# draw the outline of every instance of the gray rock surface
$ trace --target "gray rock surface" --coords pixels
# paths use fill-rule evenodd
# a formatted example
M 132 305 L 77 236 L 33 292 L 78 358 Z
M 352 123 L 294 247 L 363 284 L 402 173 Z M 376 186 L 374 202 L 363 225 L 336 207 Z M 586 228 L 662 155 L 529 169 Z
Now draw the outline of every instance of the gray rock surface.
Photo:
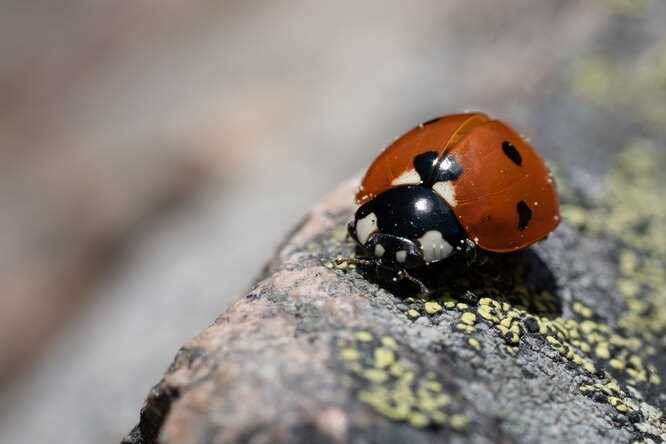
M 525 442 L 662 442 L 666 437 L 666 424 L 661 413 L 666 404 L 663 393 L 664 363 L 663 246 L 660 242 L 641 242 L 653 227 L 663 229 L 664 205 L 643 205 L 636 200 L 627 212 L 626 200 L 641 194 L 648 204 L 656 194 L 650 190 L 664 182 L 659 172 L 663 154 L 643 145 L 630 147 L 617 156 L 606 195 L 593 202 L 568 179 L 561 181 L 566 221 L 547 240 L 520 254 L 490 256 L 487 262 L 470 267 L 450 262 L 421 276 L 439 291 L 428 300 L 418 299 L 410 286 L 386 287 L 375 282 L 371 273 L 333 262 L 336 257 L 354 255 L 354 245 L 346 236 L 345 224 L 352 215 L 355 180 L 344 185 L 322 202 L 287 239 L 252 290 L 180 350 L 162 380 L 150 391 L 139 422 L 123 443 L 330 442 Z

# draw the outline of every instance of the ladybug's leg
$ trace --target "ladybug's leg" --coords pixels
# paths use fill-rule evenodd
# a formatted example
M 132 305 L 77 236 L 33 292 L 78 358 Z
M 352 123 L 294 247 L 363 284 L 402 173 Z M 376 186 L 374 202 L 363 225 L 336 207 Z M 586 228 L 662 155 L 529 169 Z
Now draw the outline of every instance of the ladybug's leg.
M 412 240 L 389 234 L 377 232 L 372 234 L 362 248 L 364 257 L 339 257 L 335 259 L 336 264 L 348 263 L 365 267 L 374 267 L 378 280 L 386 282 L 390 281 L 397 282 L 405 279 L 417 285 L 422 295 L 427 295 L 431 293 L 425 284 L 409 273 L 408 269 L 420 267 L 425 264 L 422 251 L 418 244 Z M 355 239 L 354 227 L 351 223 L 348 228 L 350 236 Z
M 354 257 L 344 257 L 340 256 L 335 259 L 337 265 L 344 263 L 358 265 L 366 267 L 374 266 L 378 277 L 386 281 L 390 279 L 397 283 L 405 279 L 413 283 L 419 287 L 421 297 L 422 296 L 428 296 L 432 291 L 420 280 L 410 274 L 404 269 L 396 269 L 385 265 L 375 258 L 369 259 Z
M 379 262 L 375 259 L 370 259 L 354 257 L 348 257 L 338 256 L 335 260 L 336 265 L 341 265 L 339 264 L 346 263 L 356 265 L 366 266 L 367 267 L 372 266 L 376 266 Z
M 430 295 L 432 291 L 420 280 L 410 274 L 406 270 L 402 269 L 397 271 L 397 276 L 399 280 L 405 279 L 417 285 L 420 291 L 419 296 L 426 296 Z
M 379 262 L 378 258 L 370 256 L 368 257 L 348 257 L 338 256 L 335 260 L 336 265 L 340 265 L 344 263 L 363 266 L 367 267 L 372 266 L 376 266 Z M 350 221 L 347 226 L 348 235 L 356 242 L 359 243 L 356 235 L 355 228 L 355 221 Z
M 477 261 L 478 253 L 479 253 L 475 243 L 469 239 L 465 239 L 463 250 L 464 255 L 466 260 L 466 263 L 468 267 L 473 264 Z
M 364 248 L 384 265 L 393 269 L 411 269 L 423 266 L 425 263 L 421 249 L 417 243 L 409 239 L 389 234 L 381 233 L 374 233 L 368 240 Z
M 465 246 L 463 250 L 463 253 L 466 259 L 466 263 L 468 267 L 474 264 L 481 265 L 485 264 L 488 260 L 487 254 L 482 250 L 477 247 L 475 243 L 468 239 L 465 239 Z
M 431 294 L 431 290 L 419 279 L 412 275 L 404 268 L 395 266 L 396 265 L 377 262 L 376 268 L 376 274 L 378 281 L 387 283 L 390 282 L 397 283 L 406 280 L 414 284 L 419 287 L 419 296 L 426 296 Z
M 418 244 L 410 239 L 383 233 L 375 233 L 369 239 L 366 245 L 366 249 L 375 254 L 375 258 L 378 262 L 377 267 L 377 271 L 378 277 L 384 276 L 385 280 L 391 280 L 395 282 L 407 280 L 418 286 L 421 295 L 429 295 L 431 292 L 423 282 L 410 274 L 407 270 L 420 267 L 425 264 L 422 251 Z

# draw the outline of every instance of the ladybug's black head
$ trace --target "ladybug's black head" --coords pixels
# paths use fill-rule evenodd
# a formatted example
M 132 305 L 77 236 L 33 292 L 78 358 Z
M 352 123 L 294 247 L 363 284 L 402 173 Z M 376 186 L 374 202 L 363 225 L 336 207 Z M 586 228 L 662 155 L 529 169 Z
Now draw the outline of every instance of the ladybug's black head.
M 465 235 L 450 208 L 431 188 L 421 185 L 405 185 L 389 189 L 358 208 L 353 221 L 349 225 L 349 232 L 352 237 L 366 252 L 369 256 L 373 256 L 386 265 L 396 265 L 406 268 L 414 268 L 445 259 L 464 247 Z
M 372 233 L 364 244 L 359 241 L 355 228 L 355 222 L 350 222 L 348 227 L 350 235 L 361 246 L 368 256 L 373 256 L 380 262 L 386 265 L 399 265 L 404 268 L 410 269 L 419 267 L 425 265 L 425 262 L 422 251 L 417 243 L 411 240 L 389 234 L 378 232 Z

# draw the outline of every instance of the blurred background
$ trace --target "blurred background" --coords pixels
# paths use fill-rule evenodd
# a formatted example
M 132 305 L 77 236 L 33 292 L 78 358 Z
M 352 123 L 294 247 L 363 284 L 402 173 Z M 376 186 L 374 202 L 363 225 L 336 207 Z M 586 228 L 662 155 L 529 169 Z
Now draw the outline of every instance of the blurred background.
M 0 9 L 0 442 L 96 443 L 117 442 L 136 423 L 143 398 L 165 370 L 181 344 L 207 326 L 251 283 L 282 238 L 313 204 L 343 180 L 361 171 L 393 138 L 423 120 L 464 110 L 482 110 L 508 121 L 528 137 L 557 168 L 571 169 L 572 176 L 603 173 L 609 154 L 637 136 L 662 141 L 666 114 L 666 3 L 656 0 L 468 1 L 225 1 L 3 0 Z M 595 144 L 576 136 L 594 131 Z

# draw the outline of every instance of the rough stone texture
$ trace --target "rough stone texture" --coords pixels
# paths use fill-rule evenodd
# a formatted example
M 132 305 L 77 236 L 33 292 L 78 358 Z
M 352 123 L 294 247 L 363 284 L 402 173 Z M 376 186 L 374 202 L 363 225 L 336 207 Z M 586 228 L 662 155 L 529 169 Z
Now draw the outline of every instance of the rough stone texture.
M 645 141 L 632 143 L 607 160 L 611 168 L 602 191 L 592 198 L 590 188 L 567 172 L 560 175 L 564 222 L 547 240 L 520 254 L 489 256 L 486 262 L 470 266 L 450 262 L 423 273 L 422 278 L 440 290 L 428 300 L 418 299 L 409 285 L 387 287 L 374 282 L 372 274 L 333 261 L 335 257 L 354 255 L 354 245 L 346 236 L 345 225 L 354 211 L 352 195 L 357 181 L 348 182 L 322 202 L 289 237 L 251 291 L 179 352 L 164 377 L 149 394 L 139 422 L 124 443 L 329 442 L 528 442 L 662 442 L 666 437 L 663 385 L 666 370 L 664 333 L 666 326 L 664 259 L 666 208 L 658 190 L 663 189 L 664 154 Z

